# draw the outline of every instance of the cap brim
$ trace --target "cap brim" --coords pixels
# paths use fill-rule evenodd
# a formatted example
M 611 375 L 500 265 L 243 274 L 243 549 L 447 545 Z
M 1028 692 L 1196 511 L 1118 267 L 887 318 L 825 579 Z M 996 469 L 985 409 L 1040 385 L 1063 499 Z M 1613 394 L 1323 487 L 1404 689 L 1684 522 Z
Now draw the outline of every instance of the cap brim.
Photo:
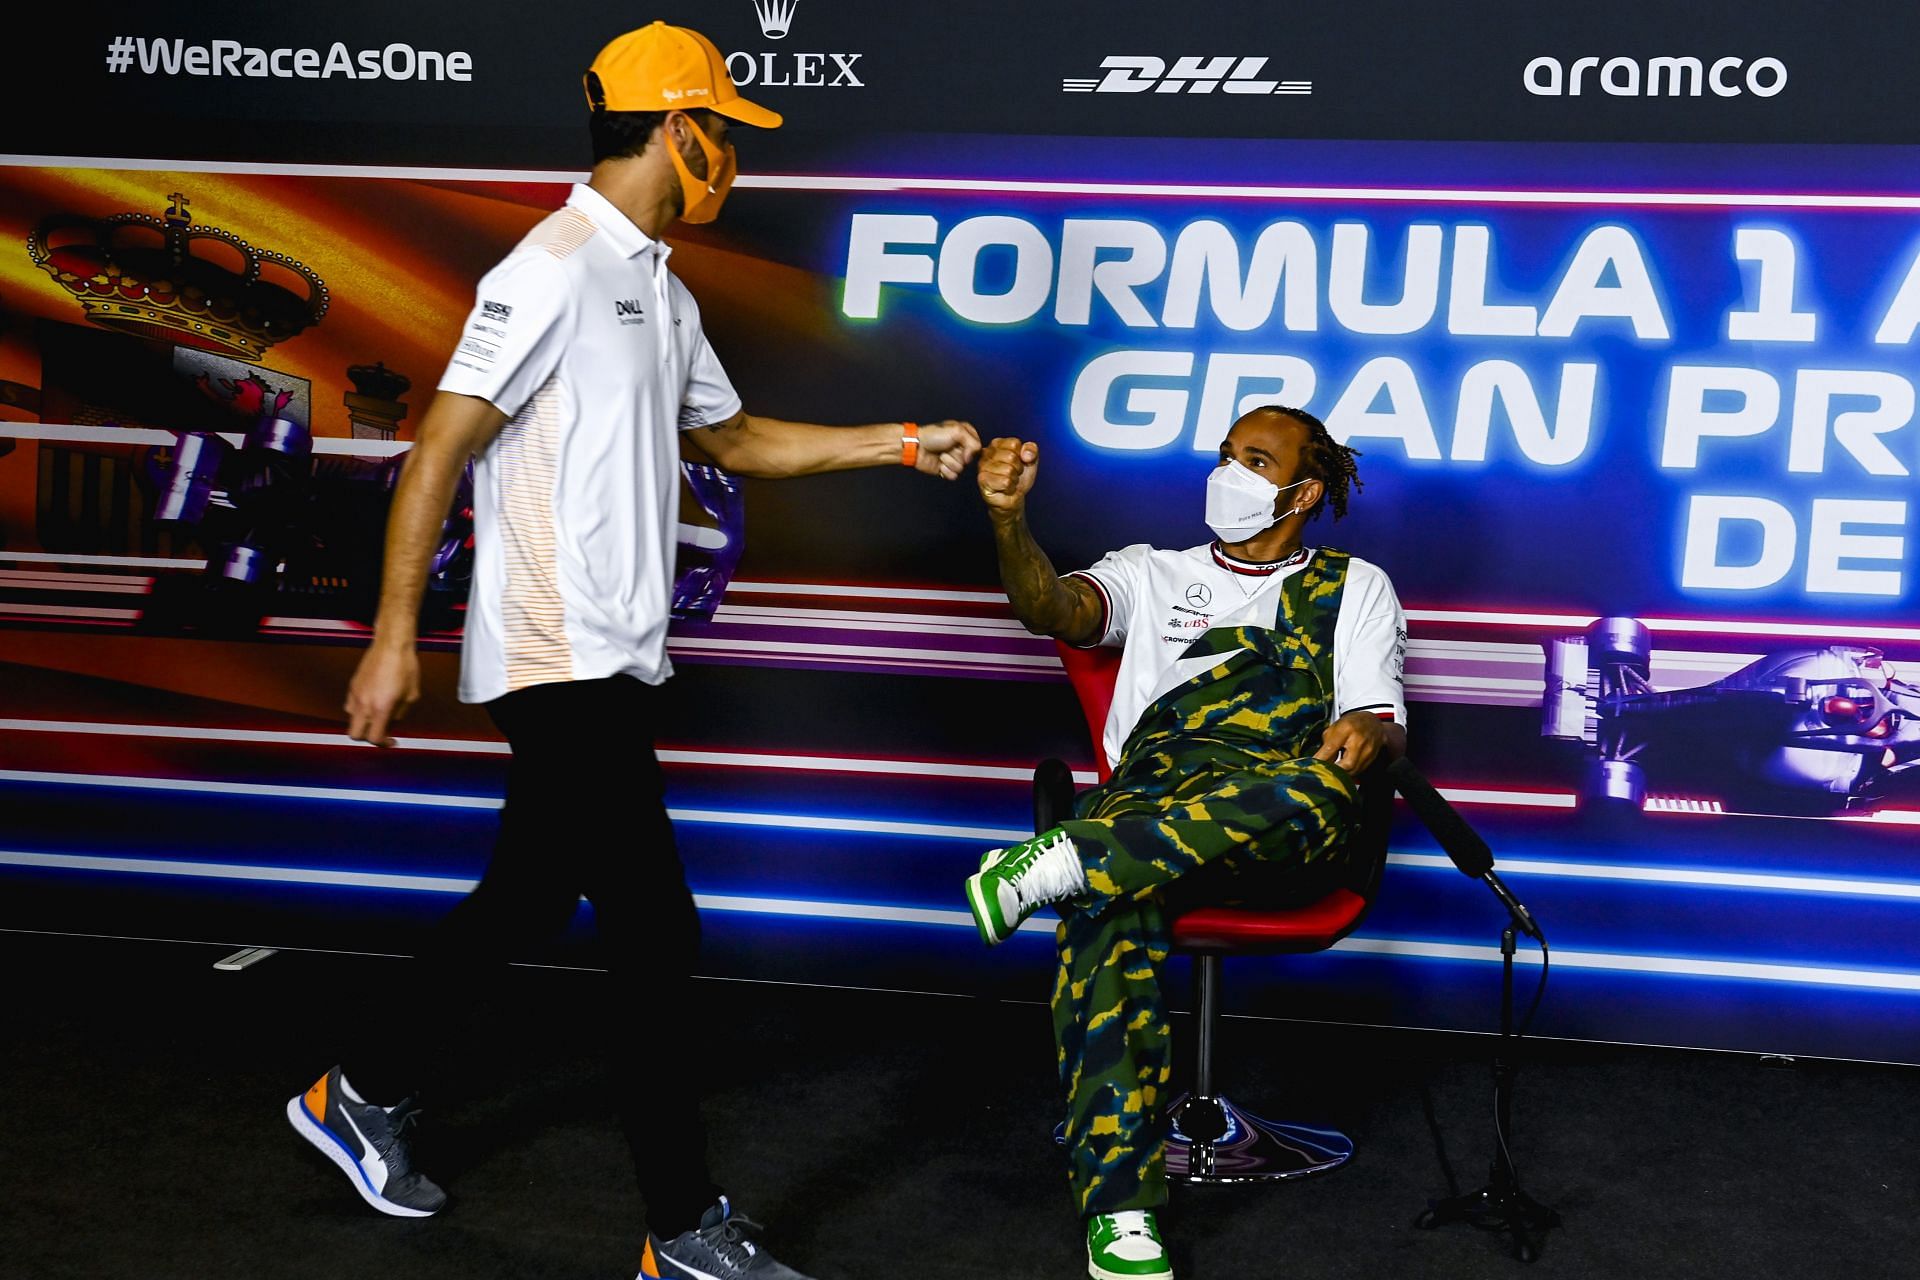
M 753 103 L 743 98 L 736 97 L 723 103 L 709 105 L 707 109 L 740 123 L 755 127 L 771 129 L 781 127 L 784 117 L 779 113 Z

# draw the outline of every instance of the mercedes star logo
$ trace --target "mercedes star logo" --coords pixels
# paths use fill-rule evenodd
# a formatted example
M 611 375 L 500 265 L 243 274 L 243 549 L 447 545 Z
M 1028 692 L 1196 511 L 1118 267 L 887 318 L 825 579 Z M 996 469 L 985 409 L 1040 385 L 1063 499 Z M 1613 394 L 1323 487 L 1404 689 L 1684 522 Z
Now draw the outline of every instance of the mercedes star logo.
M 1194 583 L 1186 591 L 1185 598 L 1188 603 L 1197 608 L 1206 608 L 1211 602 L 1211 591 L 1206 585 L 1199 583 Z

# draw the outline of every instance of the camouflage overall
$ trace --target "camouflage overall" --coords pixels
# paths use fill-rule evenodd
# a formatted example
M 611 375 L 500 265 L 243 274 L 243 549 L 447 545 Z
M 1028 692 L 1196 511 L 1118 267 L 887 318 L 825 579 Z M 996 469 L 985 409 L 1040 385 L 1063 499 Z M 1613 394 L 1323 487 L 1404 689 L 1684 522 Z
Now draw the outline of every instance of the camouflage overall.
M 1059 967 L 1052 999 L 1060 1076 L 1068 1098 L 1067 1138 L 1072 1188 L 1083 1216 L 1166 1204 L 1164 1101 L 1171 1070 L 1171 1035 L 1159 981 L 1170 950 L 1172 900 L 1218 902 L 1272 898 L 1276 887 L 1332 887 L 1357 810 L 1357 786 L 1343 768 L 1311 759 L 1333 712 L 1333 629 L 1346 579 L 1347 555 L 1321 549 L 1304 570 L 1283 582 L 1276 626 L 1217 627 L 1185 648 L 1183 659 L 1218 654 L 1219 664 L 1167 692 L 1142 713 L 1111 780 L 1081 794 L 1063 829 L 1074 838 L 1085 866 L 1090 893 L 1064 906 L 1057 936 Z

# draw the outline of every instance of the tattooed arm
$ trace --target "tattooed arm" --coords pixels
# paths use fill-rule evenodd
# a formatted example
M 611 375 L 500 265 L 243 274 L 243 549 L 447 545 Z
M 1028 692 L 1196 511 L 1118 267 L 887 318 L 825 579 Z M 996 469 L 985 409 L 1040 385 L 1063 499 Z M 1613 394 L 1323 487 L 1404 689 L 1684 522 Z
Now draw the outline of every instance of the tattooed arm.
M 1083 646 L 1099 641 L 1105 620 L 1104 607 L 1095 588 L 1081 577 L 1061 578 L 1033 537 L 1025 518 L 1025 502 L 1037 475 L 1038 445 L 1011 437 L 993 440 L 981 455 L 977 479 L 994 528 L 1001 579 L 1017 617 L 1029 631 Z

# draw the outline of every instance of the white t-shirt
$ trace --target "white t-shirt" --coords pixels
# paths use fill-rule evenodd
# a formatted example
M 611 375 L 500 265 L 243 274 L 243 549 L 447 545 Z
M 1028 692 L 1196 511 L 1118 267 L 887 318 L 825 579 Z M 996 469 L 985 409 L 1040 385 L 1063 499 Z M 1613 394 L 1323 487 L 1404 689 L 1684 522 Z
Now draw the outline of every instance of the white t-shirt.
M 1185 647 L 1212 626 L 1275 625 L 1280 605 L 1280 582 L 1305 568 L 1311 548 L 1276 566 L 1254 566 L 1229 558 L 1213 543 L 1183 550 L 1161 550 L 1140 543 L 1109 553 L 1090 568 L 1072 574 L 1092 582 L 1105 607 L 1100 645 L 1124 649 L 1102 745 L 1110 765 L 1115 765 L 1142 712 L 1163 694 L 1220 662 L 1219 656 L 1180 659 Z M 1356 557 L 1351 559 L 1334 629 L 1335 717 L 1363 710 L 1405 724 L 1406 715 L 1402 683 L 1407 632 L 1403 612 L 1389 578 L 1379 567 Z
M 481 703 L 531 685 L 629 674 L 651 685 L 672 674 L 664 646 L 675 566 L 680 431 L 728 420 L 742 405 L 703 333 L 694 298 L 665 265 L 671 249 L 647 236 L 597 191 L 576 184 L 565 206 L 542 221 L 480 282 L 477 301 L 439 388 L 487 400 L 512 419 L 476 461 L 474 582 L 466 617 L 460 698 Z

